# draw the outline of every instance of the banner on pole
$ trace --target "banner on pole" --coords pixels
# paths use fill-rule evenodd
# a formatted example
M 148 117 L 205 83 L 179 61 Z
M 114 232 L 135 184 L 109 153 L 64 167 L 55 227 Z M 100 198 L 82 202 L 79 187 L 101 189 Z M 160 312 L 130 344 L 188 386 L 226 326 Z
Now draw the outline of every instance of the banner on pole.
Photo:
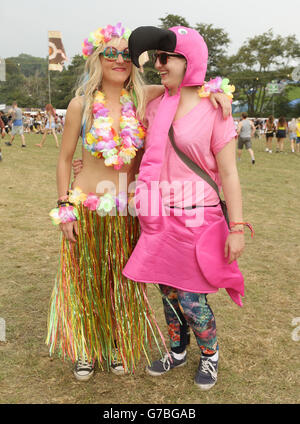
M 5 59 L 1 58 L 0 59 L 0 81 L 1 81 L 5 82 L 6 80 L 6 66 Z
M 59 31 L 48 31 L 49 49 L 49 61 L 48 68 L 49 70 L 60 71 L 60 73 L 63 69 L 63 65 L 64 63 L 67 59 L 66 55 L 62 41 L 61 32 Z

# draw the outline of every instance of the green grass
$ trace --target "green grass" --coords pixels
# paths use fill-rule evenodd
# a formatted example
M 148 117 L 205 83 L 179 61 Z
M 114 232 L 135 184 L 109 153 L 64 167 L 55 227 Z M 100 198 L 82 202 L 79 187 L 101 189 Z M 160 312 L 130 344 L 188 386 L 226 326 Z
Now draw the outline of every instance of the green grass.
M 53 138 L 49 136 L 42 150 L 34 146 L 41 136 L 27 135 L 27 149 L 20 149 L 20 139 L 16 137 L 14 146 L 8 147 L 2 142 L 3 160 L 0 164 L 1 183 L 0 190 L 1 251 L 0 262 L 0 316 L 6 320 L 6 343 L 0 343 L 0 403 L 196 403 L 251 403 L 299 403 L 299 343 L 292 340 L 292 319 L 300 316 L 299 269 L 300 248 L 299 183 L 300 155 L 290 153 L 288 141 L 285 147 L 286 153 L 272 155 L 264 152 L 264 140 L 254 140 L 256 164 L 252 165 L 246 151 L 238 165 L 243 192 L 244 218 L 254 225 L 255 239 L 246 232 L 246 249 L 239 263 L 245 278 L 244 308 L 236 307 L 224 290 L 208 297 L 216 317 L 220 347 L 220 365 L 218 383 L 209 393 L 199 391 L 193 384 L 193 377 L 198 364 L 199 353 L 193 336 L 189 349 L 187 366 L 156 379 L 144 373 L 145 362 L 141 362 L 135 376 L 120 377 L 99 370 L 88 383 L 79 383 L 73 377 L 71 364 L 56 357 L 50 359 L 45 341 L 48 306 L 58 262 L 59 232 L 52 224 L 48 215 L 56 200 L 55 167 L 58 153 Z M 155 288 L 150 287 L 149 294 L 165 336 L 167 336 L 160 296 Z

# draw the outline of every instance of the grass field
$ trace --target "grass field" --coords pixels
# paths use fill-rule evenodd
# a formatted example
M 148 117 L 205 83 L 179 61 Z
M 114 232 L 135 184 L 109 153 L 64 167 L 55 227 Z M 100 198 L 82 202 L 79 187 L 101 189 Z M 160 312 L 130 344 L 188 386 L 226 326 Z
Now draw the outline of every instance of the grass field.
M 21 149 L 18 136 L 12 148 L 1 143 L 3 160 L 0 164 L 1 183 L 0 188 L 1 253 L 0 258 L 0 317 L 6 321 L 6 342 L 0 342 L 0 403 L 174 403 L 182 404 L 215 403 L 220 404 L 299 403 L 300 342 L 292 340 L 293 318 L 300 317 L 299 263 L 300 255 L 300 214 L 299 185 L 300 155 L 290 153 L 288 141 L 285 147 L 287 153 L 269 154 L 264 152 L 264 140 L 253 140 L 257 163 L 253 166 L 246 151 L 238 165 L 243 192 L 245 219 L 253 224 L 255 231 L 254 240 L 246 232 L 246 249 L 239 263 L 245 278 L 244 308 L 236 307 L 224 290 L 208 297 L 216 317 L 220 350 L 220 364 L 218 382 L 210 392 L 201 392 L 192 383 L 199 359 L 199 354 L 193 337 L 189 348 L 187 365 L 160 378 L 150 377 L 144 373 L 145 362 L 141 363 L 135 375 L 119 377 L 99 370 L 88 383 L 78 383 L 73 376 L 71 363 L 62 361 L 56 357 L 50 359 L 45 341 L 48 306 L 58 261 L 59 232 L 51 223 L 48 213 L 56 202 L 55 168 L 58 152 L 53 138 L 49 135 L 43 150 L 34 146 L 42 136 L 27 135 L 27 149 Z M 160 296 L 155 288 L 150 287 L 149 295 L 159 317 L 162 330 L 167 336 Z

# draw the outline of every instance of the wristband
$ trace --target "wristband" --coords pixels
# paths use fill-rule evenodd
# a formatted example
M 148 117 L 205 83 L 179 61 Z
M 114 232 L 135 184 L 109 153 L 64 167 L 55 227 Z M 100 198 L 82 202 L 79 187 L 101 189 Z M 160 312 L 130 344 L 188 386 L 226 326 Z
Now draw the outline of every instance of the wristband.
M 237 225 L 241 225 L 246 226 L 250 229 L 251 233 L 251 235 L 252 239 L 254 235 L 254 231 L 253 228 L 250 223 L 242 222 L 229 222 L 229 227 L 231 231 L 231 228 Z

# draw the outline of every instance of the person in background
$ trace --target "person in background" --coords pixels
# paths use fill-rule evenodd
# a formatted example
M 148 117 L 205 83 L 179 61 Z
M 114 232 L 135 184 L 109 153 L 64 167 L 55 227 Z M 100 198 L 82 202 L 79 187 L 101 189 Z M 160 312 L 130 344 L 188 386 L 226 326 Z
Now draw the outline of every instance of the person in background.
M 288 124 L 288 129 L 289 137 L 291 145 L 291 152 L 294 153 L 295 151 L 295 146 L 297 139 L 297 133 L 296 135 L 297 129 L 297 125 L 296 120 L 294 117 Z
M 10 134 L 11 140 L 10 138 L 10 142 L 5 142 L 6 145 L 11 146 L 14 140 L 15 136 L 17 134 L 21 136 L 22 143 L 21 147 L 26 147 L 25 139 L 24 135 L 23 122 L 22 110 L 18 107 L 18 105 L 16 101 L 14 101 L 12 105 L 12 109 L 11 113 L 12 117 L 12 130 Z
M 246 151 L 247 149 L 249 153 L 251 158 L 252 164 L 255 164 L 255 160 L 254 153 L 252 149 L 252 144 L 251 139 L 253 136 L 255 132 L 255 127 L 253 123 L 248 117 L 247 113 L 244 111 L 241 115 L 242 119 L 239 123 L 237 130 L 238 138 L 238 160 L 240 160 L 242 155 L 242 151 L 245 144 Z
M 284 150 L 284 142 L 286 138 L 288 128 L 286 120 L 282 115 L 278 120 L 276 128 L 276 132 L 277 144 L 276 153 L 282 153 Z
M 298 119 L 297 117 L 296 130 L 296 137 L 297 135 L 296 142 L 296 153 L 299 153 L 300 151 L 300 116 Z
M 56 115 L 55 110 L 51 104 L 47 104 L 45 107 L 46 114 L 47 118 L 47 121 L 41 143 L 35 145 L 41 148 L 42 148 L 45 142 L 47 134 L 49 133 L 53 135 L 56 143 L 56 146 L 58 149 L 59 145 L 58 139 L 56 133 L 56 124 L 55 119 L 56 121 Z
M 4 138 L 5 134 L 5 126 L 3 120 L 1 119 L 1 115 L 0 118 L 0 124 L 1 138 Z M 2 161 L 2 155 L 1 146 L 0 149 L 0 161 Z
M 274 118 L 273 115 L 270 115 L 267 120 L 265 126 L 266 145 L 265 151 L 271 153 L 272 153 L 272 143 L 274 135 L 276 131 L 276 127 L 274 122 Z

